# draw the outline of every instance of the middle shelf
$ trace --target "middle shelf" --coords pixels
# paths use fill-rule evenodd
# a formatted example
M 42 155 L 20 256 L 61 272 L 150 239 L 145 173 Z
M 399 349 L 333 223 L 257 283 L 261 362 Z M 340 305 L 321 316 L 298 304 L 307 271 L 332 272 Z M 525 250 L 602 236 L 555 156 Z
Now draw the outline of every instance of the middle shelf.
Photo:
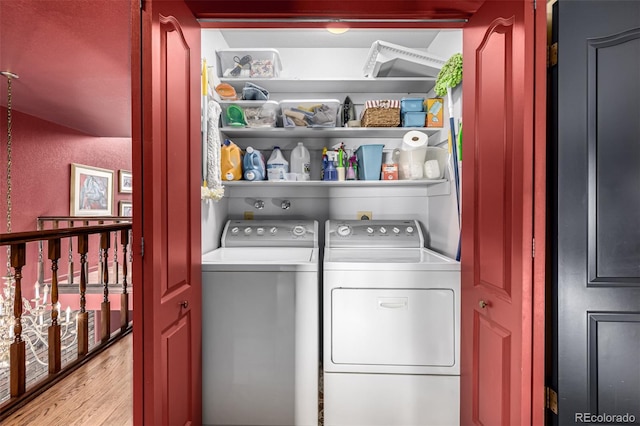
M 420 131 L 430 135 L 435 135 L 443 129 L 440 128 L 398 127 L 314 127 L 293 127 L 289 128 L 279 127 L 251 128 L 243 127 L 223 127 L 219 130 L 229 137 L 236 137 L 240 138 L 247 137 L 270 138 L 311 138 L 315 137 L 338 138 L 401 138 L 406 133 L 412 130 Z

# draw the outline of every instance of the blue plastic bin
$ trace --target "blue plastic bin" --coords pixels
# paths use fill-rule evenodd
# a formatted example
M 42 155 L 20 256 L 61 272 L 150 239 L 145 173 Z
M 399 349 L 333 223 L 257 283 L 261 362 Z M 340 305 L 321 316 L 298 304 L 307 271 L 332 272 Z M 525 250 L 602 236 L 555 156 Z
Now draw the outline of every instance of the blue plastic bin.
M 361 145 L 356 151 L 356 155 L 358 162 L 358 180 L 380 180 L 382 161 L 382 159 L 384 144 L 371 144 L 369 145 Z
M 402 127 L 425 127 L 426 112 L 407 112 L 402 115 Z
M 424 111 L 424 98 L 401 98 L 401 113 L 408 112 L 420 112 Z

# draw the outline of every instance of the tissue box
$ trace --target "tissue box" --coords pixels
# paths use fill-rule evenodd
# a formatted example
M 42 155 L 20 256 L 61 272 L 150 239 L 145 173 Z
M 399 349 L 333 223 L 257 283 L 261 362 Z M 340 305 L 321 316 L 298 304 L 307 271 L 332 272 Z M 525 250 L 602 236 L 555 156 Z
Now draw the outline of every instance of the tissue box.
M 426 111 L 427 115 L 426 118 L 425 127 L 444 127 L 443 109 L 444 111 L 444 100 L 441 98 L 430 98 L 425 101 L 426 107 Z

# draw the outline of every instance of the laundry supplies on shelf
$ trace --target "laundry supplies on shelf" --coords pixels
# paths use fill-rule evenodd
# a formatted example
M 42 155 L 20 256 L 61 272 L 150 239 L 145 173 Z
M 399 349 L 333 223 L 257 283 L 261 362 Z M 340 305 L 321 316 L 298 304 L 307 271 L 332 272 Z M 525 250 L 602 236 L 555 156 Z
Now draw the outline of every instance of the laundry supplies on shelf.
M 296 175 L 296 181 L 310 181 L 310 162 L 311 162 L 309 150 L 304 146 L 303 142 L 298 142 L 297 146 L 291 151 L 290 164 L 290 171 Z
M 271 78 L 279 76 L 282 68 L 278 51 L 274 49 L 223 49 L 216 51 L 218 68 L 218 77 L 229 78 Z
M 273 181 L 282 181 L 287 180 L 288 175 L 289 171 L 289 162 L 285 159 L 284 155 L 280 149 L 279 146 L 275 146 L 268 161 L 266 166 L 267 172 L 268 180 Z
M 340 107 L 340 101 L 333 99 L 325 99 L 323 100 L 281 100 L 280 105 L 282 111 L 284 127 L 335 127 L 338 119 L 338 111 Z
M 266 168 L 263 154 L 259 151 L 250 146 L 245 149 L 246 151 L 243 160 L 243 175 L 245 180 L 254 181 L 264 180 L 266 177 Z
M 239 180 L 242 178 L 242 153 L 240 148 L 230 140 L 226 139 L 221 149 L 221 170 L 222 180 L 228 181 Z

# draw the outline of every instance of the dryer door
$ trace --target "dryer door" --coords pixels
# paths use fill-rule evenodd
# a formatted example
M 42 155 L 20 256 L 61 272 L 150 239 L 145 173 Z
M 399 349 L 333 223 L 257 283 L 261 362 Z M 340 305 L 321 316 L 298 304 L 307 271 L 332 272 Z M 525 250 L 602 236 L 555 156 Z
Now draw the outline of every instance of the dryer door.
M 440 367 L 438 371 L 446 374 L 453 374 L 452 367 L 457 366 L 455 342 L 455 297 L 453 289 L 383 289 L 361 288 L 334 288 L 331 295 L 331 360 L 333 364 L 350 366 L 349 371 L 363 371 L 396 372 L 400 369 L 407 373 L 420 373 L 426 367 Z

